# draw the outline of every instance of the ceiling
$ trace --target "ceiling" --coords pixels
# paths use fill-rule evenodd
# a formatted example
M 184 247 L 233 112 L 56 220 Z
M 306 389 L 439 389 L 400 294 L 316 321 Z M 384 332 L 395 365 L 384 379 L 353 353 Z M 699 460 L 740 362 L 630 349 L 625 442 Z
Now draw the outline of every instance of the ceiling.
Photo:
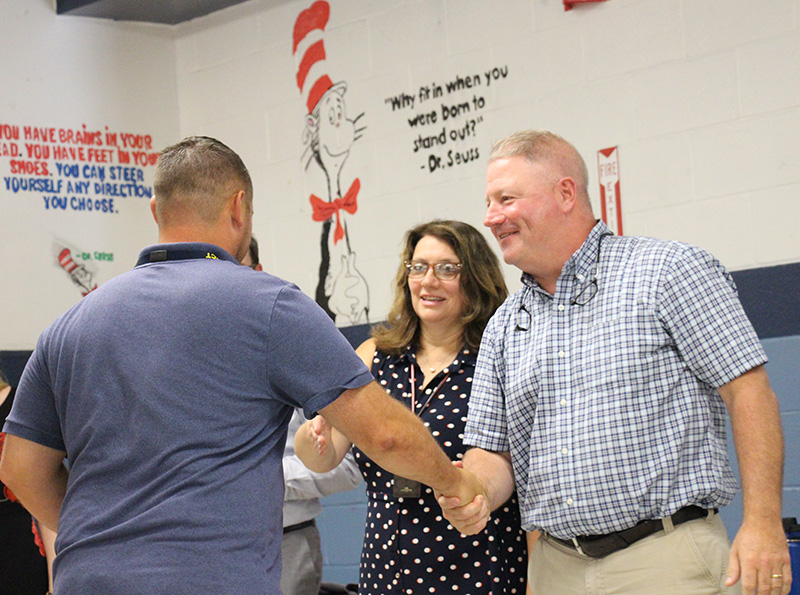
M 57 14 L 111 19 L 116 20 L 155 23 L 174 25 L 213 13 L 217 11 L 244 2 L 248 0 L 56 0 L 56 10 Z

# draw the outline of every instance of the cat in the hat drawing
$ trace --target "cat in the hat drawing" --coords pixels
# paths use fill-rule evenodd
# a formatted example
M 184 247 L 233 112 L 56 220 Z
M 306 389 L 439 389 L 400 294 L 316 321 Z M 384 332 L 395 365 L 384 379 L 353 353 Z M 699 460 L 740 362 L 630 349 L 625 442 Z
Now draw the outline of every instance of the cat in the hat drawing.
M 71 280 L 77 287 L 80 291 L 82 296 L 86 295 L 99 287 L 94 279 L 96 271 L 90 270 L 85 261 L 73 255 L 72 250 L 61 242 L 54 240 L 53 245 L 54 254 L 59 265 L 68 275 Z
M 352 248 L 347 218 L 356 214 L 360 180 L 356 178 L 346 186 L 344 194 L 340 178 L 343 166 L 355 141 L 359 139 L 365 127 L 357 124 L 363 113 L 351 119 L 347 116 L 345 96 L 347 86 L 345 82 L 333 83 L 325 71 L 325 54 L 323 34 L 329 15 L 329 4 L 323 0 L 319 0 L 300 13 L 294 25 L 293 48 L 297 66 L 297 84 L 305 99 L 307 110 L 302 140 L 306 146 L 303 157 L 306 170 L 313 162 L 319 166 L 327 179 L 327 200 L 311 194 L 312 219 L 322 222 L 321 242 L 321 259 L 315 300 L 338 324 L 355 325 L 369 322 L 369 290 L 366 280 L 356 267 L 356 254 Z

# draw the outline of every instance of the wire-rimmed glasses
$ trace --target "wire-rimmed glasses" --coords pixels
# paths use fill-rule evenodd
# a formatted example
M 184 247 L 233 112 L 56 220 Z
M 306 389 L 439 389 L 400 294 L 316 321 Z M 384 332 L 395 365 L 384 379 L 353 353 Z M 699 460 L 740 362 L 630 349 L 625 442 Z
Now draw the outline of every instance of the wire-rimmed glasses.
M 462 267 L 462 263 L 443 262 L 432 264 L 422 261 L 413 261 L 404 261 L 406 269 L 406 273 L 409 278 L 419 279 L 424 277 L 427 273 L 429 268 L 432 268 L 436 278 L 440 280 L 450 280 L 454 279 L 460 274 Z

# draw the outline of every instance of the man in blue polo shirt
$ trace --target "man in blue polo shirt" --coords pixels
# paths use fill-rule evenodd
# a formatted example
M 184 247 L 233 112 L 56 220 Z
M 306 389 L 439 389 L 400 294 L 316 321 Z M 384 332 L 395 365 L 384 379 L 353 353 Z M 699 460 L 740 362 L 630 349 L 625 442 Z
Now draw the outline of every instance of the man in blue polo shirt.
M 93 593 L 138 594 L 279 593 L 283 484 L 281 464 L 287 426 L 295 408 L 322 415 L 393 472 L 418 479 L 467 502 L 481 487 L 467 471 L 454 468 L 413 414 L 387 397 L 327 315 L 294 285 L 238 265 L 250 245 L 253 187 L 243 161 L 220 141 L 194 136 L 165 149 L 158 158 L 151 207 L 159 229 L 159 244 L 142 250 L 136 267 L 92 292 L 43 332 L 18 387 L 17 400 L 4 428 L 8 434 L 0 474 L 30 511 L 46 525 L 58 531 L 54 589 L 62 595 Z M 69 471 L 61 463 L 66 455 Z
M 523 270 L 523 288 L 504 303 L 486 327 L 477 364 L 464 442 L 476 447 L 466 453 L 463 464 L 486 482 L 490 498 L 445 514 L 463 532 L 480 530 L 491 508 L 506 499 L 516 483 L 524 529 L 543 531 L 530 560 L 529 577 L 533 593 L 733 593 L 786 594 L 791 584 L 790 557 L 781 524 L 781 487 L 783 448 L 777 400 L 768 383 L 763 350 L 739 302 L 730 274 L 709 253 L 684 243 L 613 235 L 605 224 L 594 219 L 588 194 L 586 167 L 578 151 L 558 135 L 536 130 L 517 133 L 494 144 L 487 171 L 485 225 L 493 231 L 506 262 Z M 730 415 L 743 483 L 744 521 L 732 545 L 715 510 L 731 502 L 737 487 L 726 453 L 725 411 Z

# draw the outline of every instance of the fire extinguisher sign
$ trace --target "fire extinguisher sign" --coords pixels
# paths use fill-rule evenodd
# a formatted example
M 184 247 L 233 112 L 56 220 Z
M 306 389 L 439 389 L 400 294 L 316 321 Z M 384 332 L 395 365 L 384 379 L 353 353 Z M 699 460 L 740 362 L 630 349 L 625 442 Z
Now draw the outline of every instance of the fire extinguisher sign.
M 620 175 L 618 147 L 615 146 L 597 151 L 598 161 L 598 174 L 600 189 L 601 215 L 603 220 L 616 235 L 623 235 L 620 189 Z

